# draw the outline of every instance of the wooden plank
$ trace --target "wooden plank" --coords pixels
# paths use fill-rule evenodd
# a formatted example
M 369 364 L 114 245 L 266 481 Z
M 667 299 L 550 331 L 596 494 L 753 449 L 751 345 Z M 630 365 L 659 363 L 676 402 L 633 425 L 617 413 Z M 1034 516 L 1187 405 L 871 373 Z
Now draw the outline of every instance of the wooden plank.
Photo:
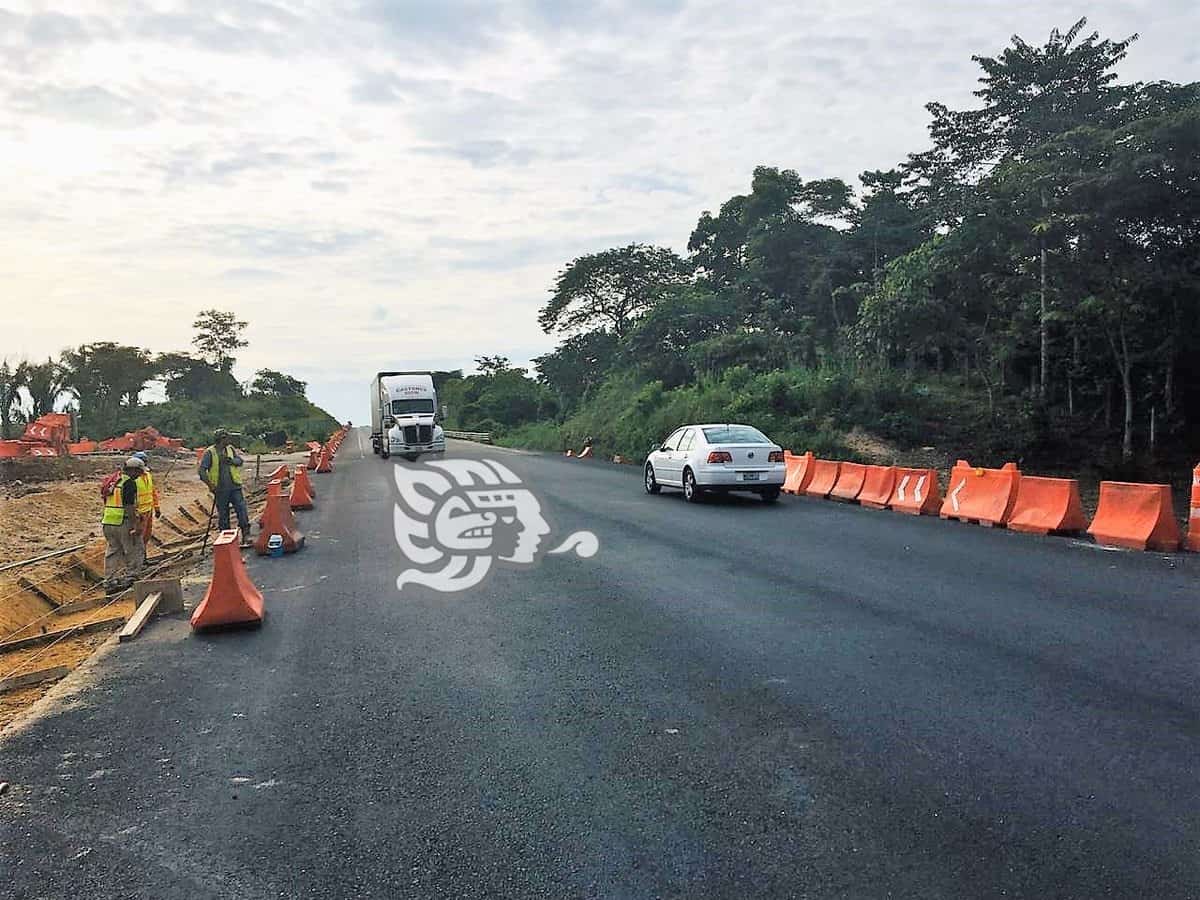
M 69 673 L 71 667 L 64 665 L 60 665 L 0 679 L 0 693 L 9 691 L 24 687 L 61 679 Z
M 34 594 L 52 606 L 56 608 L 61 605 L 51 596 L 43 590 L 38 584 L 33 582 L 29 578 L 22 576 L 17 579 L 17 585 L 21 588 Z
M 190 532 L 182 528 L 166 516 L 163 516 L 156 521 L 178 534 L 185 537 L 190 536 Z
M 78 600 L 61 606 L 54 610 L 55 614 L 60 615 L 66 615 L 92 608 L 107 602 L 108 598 L 103 596 L 97 596 L 91 598 Z
M 155 592 L 146 597 L 119 633 L 118 638 L 121 643 L 132 640 L 138 636 L 148 621 L 155 612 L 162 598 L 162 592 Z
M 104 579 L 104 574 L 102 570 L 96 568 L 90 561 L 79 555 L 75 554 L 67 557 L 67 562 L 81 571 L 87 579 L 95 583 L 101 583 Z
M 50 631 L 22 638 L 0 642 L 0 653 L 16 650 L 51 642 L 60 638 L 76 634 L 83 634 L 101 630 L 111 630 L 124 624 L 126 620 L 124 616 L 114 616 L 54 631 Z

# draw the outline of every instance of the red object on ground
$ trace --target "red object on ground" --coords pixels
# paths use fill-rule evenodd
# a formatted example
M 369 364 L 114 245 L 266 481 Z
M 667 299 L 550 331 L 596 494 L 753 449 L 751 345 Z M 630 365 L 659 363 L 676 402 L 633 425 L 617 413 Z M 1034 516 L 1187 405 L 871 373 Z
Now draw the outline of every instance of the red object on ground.
M 1088 532 L 1097 543 L 1138 550 L 1176 551 L 1180 545 L 1180 532 L 1174 513 L 1170 485 L 1111 482 L 1101 481 L 1097 511 Z
M 867 466 L 862 464 L 847 462 L 841 462 L 837 480 L 829 494 L 829 498 L 849 502 L 855 501 L 862 489 L 867 472 Z
M 293 480 L 289 501 L 290 509 L 295 510 L 309 510 L 314 508 L 314 497 L 310 480 L 305 466 L 297 466 L 295 476 Z
M 897 467 L 895 485 L 887 506 L 894 511 L 912 515 L 932 515 L 937 514 L 942 504 L 942 496 L 937 472 L 933 469 L 916 469 Z
M 1200 465 L 1197 465 L 1193 471 L 1193 479 L 1190 497 L 1188 533 L 1185 546 L 1187 550 L 1200 553 Z
M 268 543 L 271 536 L 277 534 L 281 536 L 283 541 L 283 549 L 285 553 L 294 553 L 304 546 L 304 534 L 299 530 L 290 506 L 282 493 L 282 483 L 276 480 L 269 483 L 268 496 L 259 534 L 254 543 L 255 552 L 259 555 L 269 554 Z
M 1009 528 L 1017 531 L 1041 534 L 1048 534 L 1052 532 L 1073 533 L 1083 531 L 1087 525 L 1080 498 L 1078 482 L 1074 479 L 1047 478 L 1023 475 L 1020 479 L 1016 497 L 1008 523 Z
M 837 461 L 814 459 L 811 464 L 813 473 L 808 485 L 804 491 L 804 495 L 825 498 L 833 488 L 837 481 L 841 464 Z
M 950 485 L 940 512 L 941 517 L 973 522 L 988 527 L 1007 524 L 1014 504 L 1021 475 L 1015 463 L 1007 463 L 999 469 L 974 468 L 964 460 L 958 460 L 950 475 Z
M 219 532 L 213 543 L 213 576 L 204 597 L 192 614 L 191 623 L 192 629 L 199 629 L 232 625 L 261 623 L 264 615 L 264 597 L 248 576 L 239 551 L 240 532 L 237 528 Z
M 322 448 L 315 471 L 317 473 L 324 474 L 333 472 L 332 459 L 332 453 L 327 444 Z
M 800 455 L 793 455 L 790 450 L 785 452 L 785 481 L 781 491 L 790 494 L 803 494 L 813 475 L 812 463 L 815 455 L 810 451 Z
M 267 476 L 269 480 L 274 480 L 278 479 L 285 480 L 289 479 L 291 476 L 289 468 L 286 464 L 281 464 Z
M 876 509 L 886 509 L 889 500 L 895 488 L 896 474 L 896 467 L 872 466 L 867 467 L 862 489 L 858 497 L 859 503 L 863 506 Z

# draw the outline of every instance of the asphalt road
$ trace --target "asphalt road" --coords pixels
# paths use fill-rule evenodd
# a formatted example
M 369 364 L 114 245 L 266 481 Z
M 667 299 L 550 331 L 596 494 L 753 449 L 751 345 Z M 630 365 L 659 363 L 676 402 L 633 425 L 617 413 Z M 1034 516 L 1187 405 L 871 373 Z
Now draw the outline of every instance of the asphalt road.
M 164 620 L 97 662 L 87 688 L 0 742 L 0 779 L 13 785 L 0 799 L 0 896 L 25 898 L 590 897 L 1200 897 L 1200 684 L 1200 569 L 1192 559 L 1100 551 L 1069 540 L 1040 538 L 817 501 L 724 498 L 689 507 L 675 493 L 644 496 L 636 469 L 453 444 L 450 455 L 499 458 L 535 489 L 552 529 L 544 548 L 583 528 L 600 539 L 596 556 L 548 555 L 534 567 L 502 565 L 482 585 L 453 595 L 395 583 L 405 566 L 393 535 L 392 463 L 374 459 L 355 433 L 343 445 L 334 474 L 317 478 L 318 510 L 301 515 L 309 546 L 293 558 L 248 560 L 269 615 L 261 630 L 192 637 L 184 619 Z

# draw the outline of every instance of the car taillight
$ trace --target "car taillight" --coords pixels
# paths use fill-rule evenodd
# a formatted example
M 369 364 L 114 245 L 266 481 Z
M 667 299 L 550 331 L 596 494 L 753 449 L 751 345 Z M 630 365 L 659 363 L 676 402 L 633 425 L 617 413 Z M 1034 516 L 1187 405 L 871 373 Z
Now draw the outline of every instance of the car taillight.
M 726 451 L 712 451 L 708 456 L 707 461 L 709 464 L 733 462 L 732 455 Z
M 784 462 L 785 460 L 783 451 L 770 451 L 768 457 L 768 461 L 774 463 Z

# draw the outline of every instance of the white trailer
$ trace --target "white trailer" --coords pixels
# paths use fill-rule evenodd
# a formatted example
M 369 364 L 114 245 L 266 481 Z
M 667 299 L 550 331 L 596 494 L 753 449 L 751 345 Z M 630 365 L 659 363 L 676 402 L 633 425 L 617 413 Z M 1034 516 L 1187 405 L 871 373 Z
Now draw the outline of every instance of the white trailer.
M 371 439 L 373 451 L 386 460 L 393 454 L 400 455 L 409 460 L 415 460 L 422 455 L 445 452 L 445 439 L 443 429 L 436 423 L 437 398 L 431 372 L 379 372 L 373 380 L 371 387 L 372 431 Z

